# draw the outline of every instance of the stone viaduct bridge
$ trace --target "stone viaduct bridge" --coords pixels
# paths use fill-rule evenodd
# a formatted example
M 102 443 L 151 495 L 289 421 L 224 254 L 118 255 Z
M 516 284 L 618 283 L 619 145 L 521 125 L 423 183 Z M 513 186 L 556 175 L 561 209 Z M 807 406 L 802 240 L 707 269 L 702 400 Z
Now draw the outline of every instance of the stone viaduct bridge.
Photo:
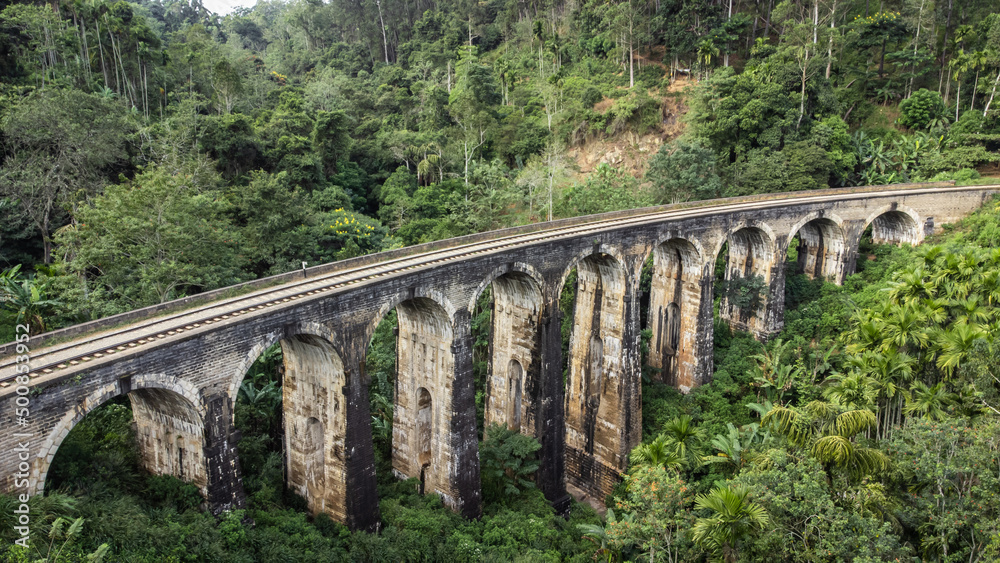
M 649 255 L 654 261 L 648 323 L 653 332 L 649 362 L 660 368 L 665 380 L 684 391 L 711 380 L 713 351 L 713 287 L 716 258 L 728 243 L 727 279 L 759 275 L 767 288 L 753 311 L 722 300 L 719 313 L 734 326 L 764 338 L 783 327 L 784 265 L 789 245 L 798 235 L 798 271 L 839 283 L 854 270 L 859 239 L 870 224 L 875 242 L 918 244 L 927 235 L 977 209 L 999 186 L 959 188 L 946 184 L 830 190 L 648 208 L 490 232 L 328 264 L 60 330 L 30 339 L 30 363 L 18 362 L 13 342 L 0 348 L 0 491 L 42 494 L 50 462 L 68 432 L 90 411 L 118 395 L 130 397 L 143 465 L 153 473 L 174 475 L 198 485 L 215 511 L 239 507 L 243 502 L 233 418 L 237 389 L 252 363 L 269 347 L 280 342 L 284 359 L 283 402 L 288 486 L 306 498 L 311 512 L 324 512 L 355 529 L 372 529 L 379 520 L 365 357 L 376 325 L 394 308 L 398 313 L 397 370 L 392 448 L 392 469 L 399 477 L 418 477 L 451 508 L 471 518 L 480 515 L 481 499 L 470 321 L 478 295 L 492 285 L 494 305 L 485 421 L 500 422 L 536 437 L 542 444 L 538 486 L 551 502 L 565 507 L 567 481 L 602 498 L 616 483 L 641 435 L 639 277 Z M 565 384 L 560 331 L 559 295 L 573 268 L 577 271 L 577 291 Z

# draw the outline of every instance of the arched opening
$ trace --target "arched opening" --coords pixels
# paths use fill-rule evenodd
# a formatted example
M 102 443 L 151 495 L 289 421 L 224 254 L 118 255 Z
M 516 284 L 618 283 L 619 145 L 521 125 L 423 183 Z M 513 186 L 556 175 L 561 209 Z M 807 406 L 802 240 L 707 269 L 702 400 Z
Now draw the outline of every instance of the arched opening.
M 577 262 L 575 298 L 572 303 L 572 320 L 568 344 L 565 410 L 566 429 L 565 442 L 567 482 L 582 490 L 603 496 L 608 483 L 616 482 L 615 475 L 628 464 L 622 451 L 627 429 L 623 427 L 621 417 L 629 407 L 623 404 L 623 392 L 629 385 L 638 394 L 638 382 L 624 382 L 624 340 L 626 280 L 623 265 L 609 254 L 595 253 Z M 632 416 L 637 419 L 639 414 L 632 412 Z
M 459 498 L 450 481 L 449 466 L 452 445 L 449 437 L 450 419 L 446 410 L 451 401 L 455 366 L 452 349 L 453 329 L 449 315 L 442 305 L 429 298 L 417 297 L 401 302 L 383 318 L 373 333 L 366 360 L 370 382 L 370 391 L 377 470 L 381 480 L 390 475 L 403 479 L 418 478 L 422 491 L 440 493 L 447 505 L 455 506 Z
M 724 251 L 728 252 L 724 267 L 724 278 L 718 286 L 720 298 L 719 315 L 721 319 L 728 322 L 733 329 L 761 333 L 766 332 L 765 314 L 771 277 L 771 269 L 774 262 L 774 241 L 768 233 L 757 227 L 744 227 L 732 233 L 728 236 Z
M 52 462 L 40 470 L 45 492 L 63 491 L 84 493 L 88 502 L 99 502 L 99 497 L 126 495 L 152 502 L 163 501 L 157 493 L 148 494 L 150 479 L 159 479 L 163 476 L 175 477 L 187 484 L 154 487 L 155 492 L 172 489 L 182 493 L 174 506 L 179 509 L 196 508 L 207 494 L 208 474 L 203 446 L 205 438 L 203 418 L 197 406 L 187 398 L 174 391 L 160 388 L 141 388 L 110 399 L 88 411 L 78 410 L 71 419 L 66 419 L 52 432 Z
M 523 272 L 514 271 L 500 275 L 480 293 L 473 319 L 474 356 L 477 385 L 477 397 L 483 397 L 483 418 L 479 431 L 494 424 L 500 424 L 528 435 L 535 436 L 536 404 L 534 400 L 538 391 L 538 375 L 541 368 L 539 327 L 542 305 L 541 290 L 533 277 Z
M 346 400 L 342 391 L 346 382 L 343 362 L 329 339 L 312 333 L 308 333 L 291 333 L 265 349 L 251 366 L 238 388 L 235 406 L 235 424 L 243 436 L 238 446 L 244 486 L 248 495 L 279 505 L 307 510 L 313 514 L 326 513 L 339 522 L 346 522 L 346 458 Z M 315 327 L 316 333 L 324 330 L 320 327 Z
M 843 229 L 829 218 L 817 218 L 806 223 L 794 235 L 788 246 L 788 260 L 792 267 L 790 272 L 794 275 L 803 275 L 810 280 L 818 279 L 839 284 L 843 281 L 846 239 Z
M 887 249 L 879 250 L 879 247 L 889 245 L 900 246 L 904 244 L 916 245 L 921 242 L 918 223 L 910 214 L 897 210 L 890 210 L 875 217 L 865 226 L 859 239 L 858 248 L 853 273 L 862 273 L 869 264 L 877 261 L 880 255 L 890 251 Z
M 417 392 L 418 400 L 417 404 L 416 427 L 417 440 L 418 462 L 421 468 L 422 476 L 424 471 L 431 463 L 432 423 L 432 401 L 431 396 L 426 388 L 421 387 Z
M 508 369 L 508 414 L 507 423 L 509 428 L 517 431 L 521 430 L 523 407 L 523 369 L 519 361 L 511 359 Z
M 697 359 L 696 355 L 698 316 L 701 310 L 703 265 L 701 255 L 692 242 L 675 237 L 657 246 L 652 253 L 649 273 L 650 279 L 649 310 L 646 327 L 651 333 L 648 348 L 647 364 L 657 373 L 657 379 L 671 386 L 690 388 L 695 385 Z
M 871 236 L 873 244 L 891 244 L 899 246 L 903 244 L 917 245 L 920 241 L 920 235 L 919 226 L 912 216 L 904 212 L 896 210 L 890 210 L 876 217 L 871 223 L 872 231 Z

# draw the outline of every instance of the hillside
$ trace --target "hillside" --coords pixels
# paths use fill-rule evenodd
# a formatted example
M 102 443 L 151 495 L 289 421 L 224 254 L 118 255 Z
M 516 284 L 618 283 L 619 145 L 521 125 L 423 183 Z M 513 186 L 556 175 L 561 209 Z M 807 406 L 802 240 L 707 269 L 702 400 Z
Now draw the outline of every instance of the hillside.
M 553 219 L 656 204 L 765 193 L 924 181 L 988 182 L 1000 176 L 1000 11 L 992 0 L 833 0 L 754 2 L 707 0 L 264 1 L 221 17 L 194 0 L 0 1 L 0 341 L 12 341 L 18 323 L 37 333 L 283 272 L 432 240 Z M 242 381 L 234 407 L 247 509 L 213 517 L 194 485 L 141 469 L 130 400 L 115 398 L 81 420 L 59 448 L 43 494 L 33 497 L 32 551 L 12 546 L 15 499 L 0 495 L 0 561 L 474 561 L 1000 561 L 998 301 L 1000 209 L 996 201 L 918 249 L 878 246 L 865 234 L 857 270 L 841 287 L 795 275 L 796 244 L 788 249 L 785 330 L 764 344 L 716 319 L 713 382 L 686 394 L 656 381 L 656 370 L 644 365 L 642 400 L 643 443 L 633 450 L 623 484 L 605 500 L 606 516 L 575 502 L 567 520 L 533 486 L 535 438 L 482 423 L 493 301 L 486 289 L 476 307 L 473 330 L 484 515 L 467 522 L 391 471 L 396 359 L 395 311 L 378 325 L 366 356 L 382 533 L 351 532 L 324 515 L 307 516 L 305 501 L 287 488 L 283 417 L 283 359 L 280 345 L 264 351 Z M 560 302 L 566 351 L 573 316 L 577 274 L 569 275 Z M 741 290 L 752 304 L 754 278 L 726 289 L 722 252 L 713 297 Z

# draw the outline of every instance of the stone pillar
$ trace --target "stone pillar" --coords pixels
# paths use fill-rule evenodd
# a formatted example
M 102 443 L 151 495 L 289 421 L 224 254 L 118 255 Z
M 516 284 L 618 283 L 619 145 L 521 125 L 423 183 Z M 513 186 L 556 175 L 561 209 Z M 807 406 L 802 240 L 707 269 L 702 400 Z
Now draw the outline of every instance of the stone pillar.
M 365 374 L 365 356 L 368 346 L 368 342 L 354 342 L 351 350 L 345 352 L 348 356 L 346 365 L 358 368 L 346 367 L 345 376 L 348 383 L 342 392 L 347 401 L 346 410 L 345 469 L 346 511 L 346 524 L 352 530 L 377 531 L 381 521 L 380 517 L 369 396 L 369 381 Z M 356 334 L 364 334 L 359 330 Z
M 208 483 L 208 502 L 213 513 L 217 515 L 225 511 L 240 509 L 245 507 L 245 496 L 240 475 L 237 445 L 241 436 L 234 426 L 229 398 L 224 394 L 217 394 L 205 398 L 206 411 L 205 422 L 204 457 L 207 463 Z
M 418 297 L 400 303 L 396 308 L 399 320 L 397 344 L 397 370 L 393 427 L 392 460 L 394 473 L 401 478 L 419 478 L 423 492 L 440 494 L 446 505 L 468 517 L 478 517 L 481 511 L 478 453 L 478 434 L 476 426 L 475 389 L 472 367 L 471 317 L 467 311 L 457 313 L 452 320 L 442 306 L 428 298 Z
M 451 489 L 457 493 L 455 508 L 466 518 L 478 518 L 481 514 L 481 489 L 478 447 L 478 435 L 476 423 L 475 382 L 473 371 L 473 348 L 474 340 L 471 333 L 471 315 L 467 310 L 460 310 L 455 316 L 454 336 L 451 348 L 454 359 L 454 378 L 452 386 L 450 426 L 451 458 L 448 465 Z
M 306 499 L 311 514 L 326 513 L 339 522 L 347 522 L 346 499 L 347 495 L 345 466 L 346 448 L 347 402 L 343 392 L 346 386 L 344 364 L 330 342 L 324 338 L 308 334 L 300 334 L 281 340 L 285 370 L 284 381 L 282 386 L 288 487 Z
M 559 291 L 554 298 L 548 301 L 541 312 L 540 325 L 541 334 L 540 341 L 541 363 L 539 391 L 536 399 L 537 413 L 535 420 L 535 434 L 541 443 L 540 466 L 536 479 L 539 488 L 558 513 L 565 513 L 570 505 L 570 498 L 566 491 L 565 474 L 565 432 L 561 313 L 559 306 Z
M 538 393 L 539 366 L 539 319 L 542 299 L 540 291 L 532 278 L 522 274 L 507 274 L 496 279 L 493 284 L 493 312 L 490 330 L 489 373 L 486 383 L 485 425 L 500 424 L 519 431 L 527 435 L 537 437 L 534 431 L 537 414 L 535 399 Z
M 641 355 L 639 275 L 627 277 L 623 302 L 622 371 L 620 386 L 618 413 L 618 452 L 615 469 L 620 472 L 627 470 L 630 451 L 642 441 L 642 427 L 641 378 L 642 360 Z M 642 257 L 637 260 L 637 272 L 642 270 Z
M 609 254 L 597 253 L 578 262 L 578 284 L 571 341 L 566 396 L 566 476 L 570 483 L 600 498 L 610 493 L 620 480 L 620 471 L 628 461 L 623 458 L 623 452 L 630 442 L 630 432 L 623 425 L 630 414 L 630 403 L 637 396 L 629 379 L 635 372 L 634 354 L 625 350 L 635 344 L 630 340 L 637 336 L 637 326 L 625 327 L 637 323 L 637 297 L 631 296 L 626 307 L 626 296 L 632 290 L 626 280 L 625 267 Z
M 703 320 L 700 314 L 703 307 L 702 281 L 704 277 L 704 261 L 694 246 L 684 239 L 674 238 L 654 249 L 648 327 L 652 332 L 648 364 L 660 370 L 660 381 L 686 392 L 703 381 L 704 377 L 702 364 L 704 359 L 698 352 L 699 345 L 704 335 L 699 323 Z M 711 323 L 708 327 L 708 337 L 711 338 Z M 709 292 L 708 303 L 713 301 Z
M 762 305 L 763 311 L 763 322 L 751 330 L 758 339 L 766 340 L 782 330 L 784 324 L 785 300 L 785 270 L 784 265 L 787 254 L 786 248 L 782 247 L 776 248 L 773 254 L 774 260 L 769 269 L 769 276 L 765 278 L 767 295 Z
M 699 286 L 701 298 L 700 298 L 695 329 L 695 343 L 693 355 L 696 363 L 692 372 L 692 386 L 702 385 L 711 382 L 714 368 L 714 282 L 715 268 L 714 259 L 703 265 Z

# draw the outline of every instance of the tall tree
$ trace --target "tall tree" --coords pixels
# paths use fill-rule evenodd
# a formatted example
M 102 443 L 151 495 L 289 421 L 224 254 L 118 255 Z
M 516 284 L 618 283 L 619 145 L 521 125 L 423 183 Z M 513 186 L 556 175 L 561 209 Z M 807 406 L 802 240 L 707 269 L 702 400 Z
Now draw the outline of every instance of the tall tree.
M 8 111 L 0 123 L 6 156 L 0 169 L 0 195 L 18 202 L 21 212 L 30 218 L 43 241 L 44 252 L 43 261 L 47 264 L 52 262 L 52 233 L 65 218 L 62 214 L 96 194 L 107 180 L 115 165 L 125 161 L 125 139 L 131 128 L 119 104 L 78 91 L 46 89 L 34 93 Z

